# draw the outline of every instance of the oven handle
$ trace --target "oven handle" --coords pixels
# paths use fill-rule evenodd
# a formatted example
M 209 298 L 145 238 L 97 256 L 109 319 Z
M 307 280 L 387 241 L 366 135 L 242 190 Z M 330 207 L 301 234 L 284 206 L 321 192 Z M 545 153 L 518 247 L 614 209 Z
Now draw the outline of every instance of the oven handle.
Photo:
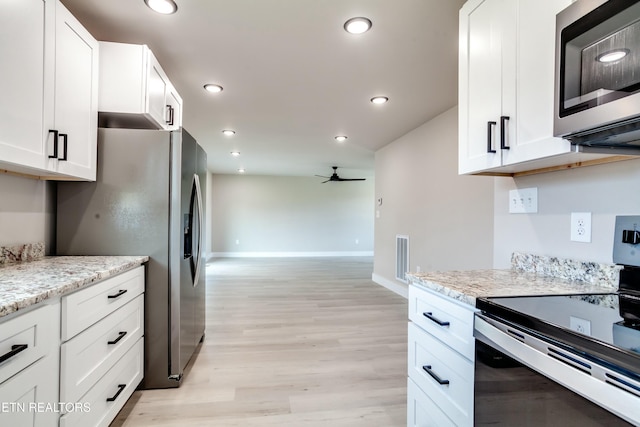
M 495 349 L 504 353 L 589 400 L 596 402 L 601 406 L 632 423 L 636 424 L 640 423 L 640 414 L 637 410 L 637 403 L 638 397 L 570 366 L 553 358 L 498 328 L 495 324 L 508 326 L 476 312 L 474 322 L 474 337 Z M 523 334 L 525 340 L 537 340 L 527 335 Z

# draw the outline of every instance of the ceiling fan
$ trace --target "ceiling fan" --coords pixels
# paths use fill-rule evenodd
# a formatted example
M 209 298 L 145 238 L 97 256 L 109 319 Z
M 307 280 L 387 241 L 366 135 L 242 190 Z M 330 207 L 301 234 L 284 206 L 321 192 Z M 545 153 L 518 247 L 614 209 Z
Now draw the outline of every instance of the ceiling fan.
M 363 181 L 366 179 L 364 178 L 342 178 L 338 176 L 337 171 L 338 166 L 332 166 L 333 170 L 334 170 L 333 174 L 329 177 L 318 175 L 314 175 L 316 176 L 324 178 L 328 178 L 327 180 L 322 182 L 323 183 L 337 181 L 335 182 L 348 181 Z

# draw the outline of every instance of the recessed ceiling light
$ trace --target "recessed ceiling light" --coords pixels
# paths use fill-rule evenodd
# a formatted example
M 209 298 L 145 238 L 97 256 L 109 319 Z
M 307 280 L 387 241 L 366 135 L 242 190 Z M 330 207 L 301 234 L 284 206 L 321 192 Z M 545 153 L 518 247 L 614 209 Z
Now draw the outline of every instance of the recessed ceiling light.
M 244 168 L 240 168 L 239 170 L 238 168 L 238 173 L 245 173 L 245 169 Z
M 619 60 L 623 58 L 629 54 L 631 50 L 623 48 L 624 49 L 617 49 L 606 52 L 601 54 L 596 57 L 596 61 L 604 63 L 614 62 Z
M 375 104 L 383 104 L 387 102 L 388 102 L 388 98 L 384 96 L 378 96 L 371 98 L 371 100 L 370 101 Z
M 235 157 L 238 157 L 240 154 L 240 152 L 238 151 L 232 151 L 230 154 Z
M 347 136 L 337 136 L 336 135 L 335 140 L 339 142 L 344 142 L 347 138 Z
M 372 27 L 372 23 L 369 19 L 362 17 L 356 17 L 352 18 L 345 22 L 344 29 L 348 32 L 352 34 L 361 34 L 367 31 Z
M 236 132 L 233 130 L 226 129 L 228 130 L 223 130 L 222 133 L 226 136 L 231 136 L 235 135 Z
M 177 7 L 176 3 L 172 0 L 144 0 L 145 4 L 154 11 L 158 13 L 165 14 L 172 14 L 177 11 Z
M 222 91 L 223 89 L 223 87 L 219 85 L 215 84 L 205 84 L 204 87 L 205 90 L 212 93 L 218 93 Z

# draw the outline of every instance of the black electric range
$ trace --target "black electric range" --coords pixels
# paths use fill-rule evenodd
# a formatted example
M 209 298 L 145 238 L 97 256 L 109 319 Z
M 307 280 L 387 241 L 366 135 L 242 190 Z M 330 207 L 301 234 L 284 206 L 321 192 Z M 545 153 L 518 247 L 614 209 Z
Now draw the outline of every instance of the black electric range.
M 507 355 L 506 362 L 515 360 L 552 379 L 635 425 L 640 425 L 639 399 L 640 395 L 640 216 L 617 216 L 616 220 L 613 255 L 614 263 L 622 265 L 617 291 L 595 294 L 584 294 L 478 298 L 475 303 L 478 310 L 474 334 L 481 345 L 477 345 L 478 358 L 491 358 L 489 365 Z M 487 344 L 499 352 L 488 355 L 483 350 Z M 574 373 L 567 373 L 557 367 L 569 365 Z M 588 410 L 586 405 L 578 405 L 584 411 Z M 540 425 L 557 425 L 550 422 Z M 525 346 L 536 351 L 526 350 Z

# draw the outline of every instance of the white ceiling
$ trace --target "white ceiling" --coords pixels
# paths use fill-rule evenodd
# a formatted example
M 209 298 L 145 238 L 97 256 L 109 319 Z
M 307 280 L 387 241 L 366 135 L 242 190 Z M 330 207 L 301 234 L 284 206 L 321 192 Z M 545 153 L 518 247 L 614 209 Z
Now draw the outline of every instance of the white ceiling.
M 340 177 L 373 176 L 374 152 L 457 103 L 458 11 L 464 0 L 176 0 L 178 11 L 172 15 L 159 15 L 147 8 L 143 0 L 61 0 L 98 40 L 145 44 L 150 47 L 184 100 L 183 125 L 208 152 L 208 166 L 213 173 L 237 173 L 238 167 L 245 167 L 248 174 L 303 176 L 331 175 L 331 165 L 338 165 Z M 373 23 L 372 30 L 362 35 L 350 35 L 343 30 L 345 20 L 357 16 L 368 17 Z M 221 84 L 225 90 L 216 95 L 205 92 L 202 86 L 207 83 Z M 374 105 L 368 100 L 377 95 L 387 96 L 390 100 L 386 105 Z M 237 133 L 233 138 L 222 135 L 222 129 L 234 129 Z M 335 135 L 348 135 L 348 140 L 341 144 L 334 142 Z M 242 153 L 237 159 L 229 155 L 234 149 Z

